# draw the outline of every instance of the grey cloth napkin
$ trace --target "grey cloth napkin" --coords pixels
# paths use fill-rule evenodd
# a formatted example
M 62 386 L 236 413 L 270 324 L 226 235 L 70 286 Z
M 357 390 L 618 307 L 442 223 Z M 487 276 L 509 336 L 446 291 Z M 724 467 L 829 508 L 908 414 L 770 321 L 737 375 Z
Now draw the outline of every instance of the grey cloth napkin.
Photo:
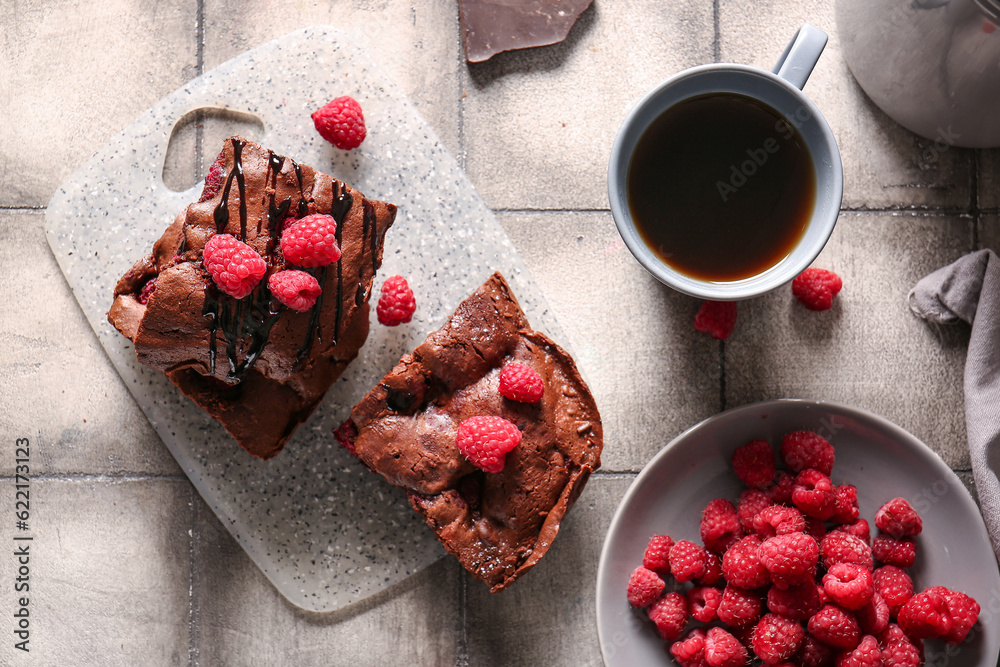
M 967 431 L 972 468 L 982 510 L 995 552 L 1000 556 L 1000 482 L 997 475 L 1000 470 L 1000 258 L 992 250 L 981 250 L 970 254 L 920 280 L 909 294 L 910 309 L 919 317 L 935 323 L 954 323 L 960 320 L 971 324 L 971 331 L 964 380 Z

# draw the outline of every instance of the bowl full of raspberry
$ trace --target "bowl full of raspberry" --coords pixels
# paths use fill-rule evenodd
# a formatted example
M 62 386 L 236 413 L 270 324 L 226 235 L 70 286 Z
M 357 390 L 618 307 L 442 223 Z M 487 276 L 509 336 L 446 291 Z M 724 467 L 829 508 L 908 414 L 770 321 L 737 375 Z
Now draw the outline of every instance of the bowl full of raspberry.
M 768 665 L 906 666 L 931 665 L 993 667 L 1000 653 L 1000 572 L 979 508 L 956 474 L 925 444 L 901 428 L 870 412 L 834 403 L 784 399 L 753 404 L 723 412 L 687 430 L 662 449 L 640 473 L 617 508 L 603 546 L 597 581 L 597 623 L 604 662 L 609 666 L 671 664 L 686 666 L 739 667 L 751 661 Z

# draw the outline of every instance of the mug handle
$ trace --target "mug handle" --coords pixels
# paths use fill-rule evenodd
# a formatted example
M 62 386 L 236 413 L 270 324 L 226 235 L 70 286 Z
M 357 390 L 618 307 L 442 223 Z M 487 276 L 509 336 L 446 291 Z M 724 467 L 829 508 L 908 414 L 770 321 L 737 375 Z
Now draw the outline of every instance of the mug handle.
M 808 79 L 828 41 L 828 35 L 820 29 L 808 23 L 804 23 L 791 41 L 786 47 L 772 71 L 776 75 L 786 80 L 797 88 L 802 89 Z

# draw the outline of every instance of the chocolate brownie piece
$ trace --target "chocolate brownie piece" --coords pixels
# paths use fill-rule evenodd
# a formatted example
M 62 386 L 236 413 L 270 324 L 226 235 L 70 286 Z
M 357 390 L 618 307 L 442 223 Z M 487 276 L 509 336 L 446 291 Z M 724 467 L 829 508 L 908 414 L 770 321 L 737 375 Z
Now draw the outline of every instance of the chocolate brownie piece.
M 238 136 L 229 138 L 209 174 L 200 200 L 188 206 L 155 244 L 150 255 L 140 260 L 118 281 L 108 319 L 120 332 L 133 341 L 139 361 L 166 374 L 177 387 L 222 424 L 247 452 L 267 460 L 278 453 L 296 428 L 311 413 L 331 385 L 355 357 L 368 335 L 369 301 L 374 274 L 381 264 L 384 236 L 394 220 L 396 206 L 367 198 L 349 185 Z M 317 279 L 323 292 L 310 311 L 298 312 L 282 306 L 266 287 L 269 275 L 286 268 L 279 241 L 285 221 L 316 213 L 333 215 L 337 223 L 336 236 L 343 254 L 339 261 L 322 268 L 308 269 Z M 249 296 L 237 300 L 218 290 L 204 267 L 202 253 L 207 240 L 217 233 L 228 233 L 247 243 L 264 258 L 269 271 Z
M 504 278 L 497 272 L 457 308 L 449 321 L 406 357 L 355 406 L 345 427 L 357 458 L 392 484 L 404 488 L 415 510 L 420 513 L 449 552 L 494 592 L 502 590 L 534 566 L 550 547 L 564 516 L 581 492 L 591 472 L 599 467 L 603 441 L 601 417 L 591 394 L 568 353 L 540 332 L 533 331 Z M 516 424 L 523 434 L 521 442 L 507 455 L 503 471 L 492 475 L 476 468 L 456 449 L 455 438 L 460 421 L 476 415 L 499 415 Z M 510 362 L 525 364 L 537 371 L 546 383 L 541 402 L 527 405 L 506 399 L 498 392 L 499 371 Z

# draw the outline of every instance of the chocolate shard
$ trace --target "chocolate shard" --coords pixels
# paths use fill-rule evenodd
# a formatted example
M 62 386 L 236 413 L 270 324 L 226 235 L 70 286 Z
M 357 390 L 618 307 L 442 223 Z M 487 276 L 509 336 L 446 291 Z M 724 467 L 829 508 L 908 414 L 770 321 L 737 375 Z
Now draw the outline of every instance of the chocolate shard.
M 465 53 L 468 62 L 483 62 L 496 54 L 504 51 L 556 44 L 564 39 L 581 14 L 590 6 L 593 0 L 459 0 L 459 4 Z

